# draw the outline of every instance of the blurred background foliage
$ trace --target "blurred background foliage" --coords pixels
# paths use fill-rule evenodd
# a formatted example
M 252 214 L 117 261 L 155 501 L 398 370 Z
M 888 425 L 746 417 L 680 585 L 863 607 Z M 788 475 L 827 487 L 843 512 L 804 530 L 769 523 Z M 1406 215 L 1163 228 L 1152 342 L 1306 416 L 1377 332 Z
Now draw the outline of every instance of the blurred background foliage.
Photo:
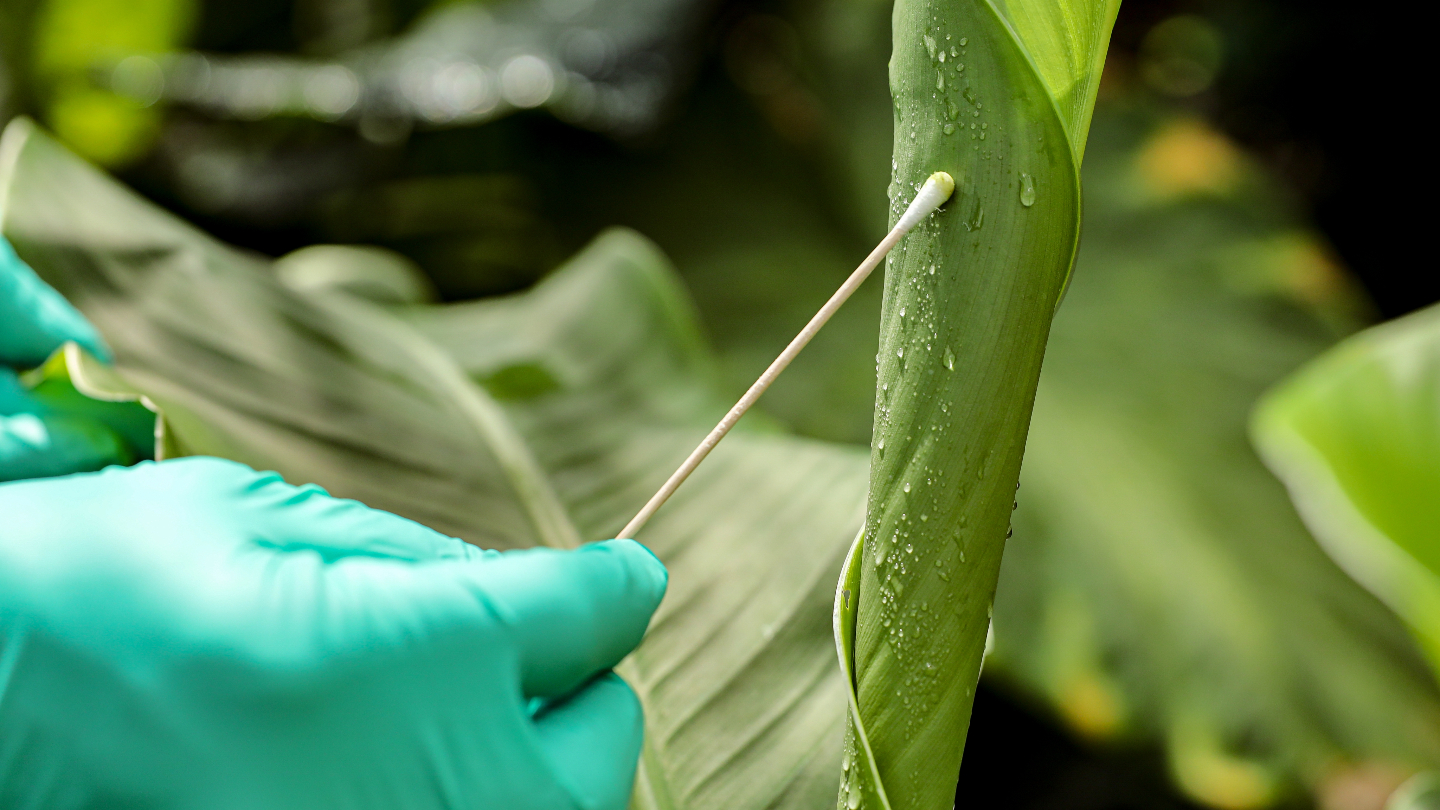
M 1367 121 L 1332 104 L 1376 97 L 1388 80 L 1375 23 L 1289 0 L 1128 0 L 1121 12 L 1087 154 L 1085 232 L 1074 284 L 1055 324 L 996 610 L 996 646 L 973 722 L 959 793 L 969 804 L 1023 808 L 1321 807 L 1325 810 L 1379 810 L 1392 789 L 1417 769 L 1440 765 L 1440 695 L 1399 623 L 1322 555 L 1245 441 L 1245 418 L 1261 391 L 1348 333 L 1440 298 L 1433 279 L 1404 270 L 1412 178 L 1404 168 L 1375 172 Z M 606 227 L 626 224 L 654 240 L 682 271 L 719 355 L 721 376 L 737 392 L 759 372 L 885 230 L 891 130 L 887 77 L 889 5 L 873 0 L 0 0 L 0 120 L 25 113 L 156 201 L 230 242 L 274 257 L 316 242 L 384 245 L 416 261 L 443 301 L 524 290 Z M 840 442 L 869 442 L 880 285 L 865 286 L 762 403 L 769 414 L 799 433 Z

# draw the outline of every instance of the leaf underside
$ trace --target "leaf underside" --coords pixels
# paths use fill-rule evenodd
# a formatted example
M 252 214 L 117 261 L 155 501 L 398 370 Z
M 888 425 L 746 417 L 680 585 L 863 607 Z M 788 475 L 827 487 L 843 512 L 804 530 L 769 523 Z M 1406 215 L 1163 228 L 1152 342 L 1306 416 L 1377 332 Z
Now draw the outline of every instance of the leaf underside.
M 862 450 L 746 429 L 742 423 L 647 526 L 640 537 L 667 563 L 672 587 L 643 644 L 621 670 L 645 700 L 648 734 L 634 804 L 638 808 L 812 808 L 832 797 L 842 731 L 844 683 L 836 669 L 828 610 L 841 560 L 860 520 L 865 478 Z M 678 465 L 728 405 L 710 385 L 711 363 L 696 330 L 690 306 L 668 266 L 649 243 L 628 232 L 613 230 L 525 296 L 413 311 L 406 318 L 478 379 L 521 364 L 545 369 L 559 383 L 556 392 L 508 404 L 510 412 L 585 538 L 610 537 Z
M 170 455 L 219 454 L 394 511 L 486 547 L 560 546 L 612 536 L 727 407 L 712 381 L 713 363 L 673 270 L 649 242 L 628 231 L 609 232 L 528 294 L 472 304 L 382 307 L 343 293 L 293 290 L 276 280 L 270 263 L 225 247 L 155 208 L 68 154 L 23 120 L 0 141 L 0 187 L 4 231 L 29 263 L 94 321 L 116 354 L 115 377 L 94 383 L 110 392 L 143 395 L 163 413 Z M 644 643 L 620 668 L 644 701 L 648 733 L 633 805 L 638 808 L 812 808 L 831 800 L 841 745 L 846 688 L 835 664 L 830 614 L 835 578 L 860 521 L 867 473 L 862 449 L 792 437 L 744 422 L 647 528 L 642 539 L 668 564 L 672 585 Z

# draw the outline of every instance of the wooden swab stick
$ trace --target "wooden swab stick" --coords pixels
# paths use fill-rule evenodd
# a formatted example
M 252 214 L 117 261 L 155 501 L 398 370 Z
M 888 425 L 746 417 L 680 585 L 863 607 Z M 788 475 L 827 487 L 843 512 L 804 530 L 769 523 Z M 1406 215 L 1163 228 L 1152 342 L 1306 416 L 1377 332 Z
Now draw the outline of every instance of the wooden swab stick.
M 947 172 L 936 172 L 928 178 L 896 225 L 839 288 L 672 475 L 616 536 L 631 539 L 678 488 L 834 314 L 867 278 L 897 243 L 918 223 L 941 206 L 953 194 L 954 180 Z

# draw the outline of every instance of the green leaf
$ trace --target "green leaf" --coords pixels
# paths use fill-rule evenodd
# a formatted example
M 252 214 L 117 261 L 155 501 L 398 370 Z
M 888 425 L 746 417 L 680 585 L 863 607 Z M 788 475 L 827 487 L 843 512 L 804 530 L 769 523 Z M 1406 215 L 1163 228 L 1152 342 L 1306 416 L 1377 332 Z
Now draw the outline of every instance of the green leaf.
M 1078 736 L 1128 756 L 1136 745 L 1166 753 L 1178 786 L 1198 800 L 1243 797 L 1263 801 L 1370 780 L 1377 791 L 1440 756 L 1440 701 L 1401 624 L 1324 556 L 1296 517 L 1283 490 L 1249 449 L 1244 430 L 1250 407 L 1263 389 L 1352 330 L 1369 312 L 1324 242 L 1306 226 L 1280 182 L 1258 171 L 1239 147 L 1191 115 L 1177 117 L 1118 82 L 1096 112 L 1085 160 L 1085 227 L 1071 289 L 1053 324 L 1026 454 L 1013 540 L 1007 543 L 994 610 L 995 649 L 984 666 L 990 683 L 1042 707 Z M 680 264 L 739 385 L 753 378 L 850 270 L 836 254 L 848 231 L 823 231 L 798 213 L 836 204 L 837 194 L 812 202 L 803 192 L 825 176 L 768 184 L 787 169 L 740 152 L 756 129 L 702 119 L 676 135 L 675 175 L 740 164 L 750 173 L 705 177 L 705 194 L 737 201 L 727 212 L 761 187 L 765 210 L 753 221 L 723 225 L 641 220 Z M 837 2 L 794 11 L 795 31 L 825 55 L 801 66 L 818 94 L 831 88 L 827 134 L 852 138 L 884 122 L 885 143 L 855 144 L 850 176 L 883 160 L 892 127 L 884 88 L 867 85 L 888 57 L 889 8 Z M 856 297 L 818 340 L 760 403 L 800 431 L 869 441 L 879 304 Z M 880 56 L 854 50 L 864 14 L 887 44 Z M 642 203 L 605 199 L 608 210 L 630 210 L 663 193 L 660 184 L 639 191 Z M 781 244 L 765 228 L 785 222 L 790 240 Z
M 376 307 L 349 296 L 297 296 L 276 280 L 267 261 L 219 244 L 68 154 L 25 119 L 7 126 L 0 148 L 0 223 L 19 253 L 93 322 L 116 353 L 115 369 L 126 385 L 143 394 L 164 414 L 169 455 L 209 454 L 279 471 L 293 482 L 319 482 L 339 497 L 351 497 L 489 547 L 579 544 L 547 481 L 493 399 L 466 378 L 442 352 Z
M 1119 0 L 1062 0 L 1058 2 L 1036 2 L 1032 0 L 995 0 L 994 8 L 1011 28 L 1034 67 L 1054 103 L 1078 166 L 1083 156 L 1112 28 L 1120 5 Z
M 393 251 L 376 247 L 341 245 L 314 245 L 288 253 L 276 261 L 273 271 L 286 286 L 299 291 L 343 292 L 375 303 L 388 304 L 418 303 L 434 301 L 438 297 L 429 281 L 412 261 Z
M 22 122 L 0 139 L 0 189 L 4 231 L 31 265 L 93 319 L 118 356 L 113 375 L 87 368 L 96 390 L 144 395 L 164 413 L 178 451 L 221 454 L 388 509 L 493 548 L 611 537 L 728 407 L 713 385 L 713 363 L 673 271 L 652 245 L 630 232 L 611 232 L 527 295 L 468 304 L 384 310 L 320 283 L 304 294 L 277 282 L 268 262 L 226 248 L 126 192 Z M 860 523 L 866 474 L 864 450 L 781 435 L 763 420 L 746 420 L 653 520 L 642 537 L 671 571 L 670 591 L 642 646 L 621 668 L 646 705 L 647 736 L 634 804 L 638 808 L 701 810 L 803 810 L 831 800 L 841 747 L 845 685 L 836 665 L 830 614 L 835 576 Z M 322 273 L 341 290 L 374 275 L 363 265 L 354 273 Z M 490 398 L 481 382 L 505 393 L 503 406 Z
M 1410 625 L 1436 670 L 1440 674 L 1440 307 L 1432 307 L 1357 335 L 1318 359 L 1268 394 L 1256 410 L 1252 436 L 1264 459 L 1288 487 L 1294 503 L 1315 536 L 1338 564 L 1385 602 Z
M 906 809 L 951 807 L 1039 371 L 1051 320 L 1074 259 L 1079 230 L 1079 153 L 1116 3 L 1077 3 L 1041 12 L 1038 3 L 946 3 L 904 0 L 895 6 L 891 85 L 896 111 L 892 222 L 918 183 L 933 171 L 949 171 L 958 190 L 946 208 L 907 237 L 888 263 L 882 316 L 874 445 L 853 642 L 838 641 L 853 657 L 856 712 L 851 712 L 847 749 L 868 738 L 878 780 L 865 767 L 846 770 L 841 804 Z
M 43 366 L 25 375 L 25 381 L 31 385 L 30 392 L 48 415 L 61 415 L 103 425 L 122 441 L 125 451 L 120 457 L 132 460 L 151 458 L 156 444 L 156 415 L 139 402 L 141 396 L 129 391 L 111 391 L 95 381 L 94 368 L 103 371 L 105 366 L 72 341 L 56 351 Z
M 866 473 L 863 450 L 791 437 L 743 421 L 640 534 L 671 571 L 671 589 L 644 643 L 621 670 L 646 705 L 647 733 L 634 807 L 721 810 L 732 808 L 814 808 L 832 799 L 842 736 L 844 682 L 837 670 L 829 614 L 839 565 L 859 525 Z M 510 368 L 540 369 L 559 385 L 533 397 L 507 400 L 506 409 L 552 478 L 557 492 L 585 538 L 611 537 L 691 450 L 730 404 L 715 391 L 712 359 L 700 338 L 691 306 L 668 264 L 648 242 L 627 231 L 610 231 L 525 296 L 409 311 L 406 319 L 456 358 L 475 379 L 490 379 Z
M 1431 810 L 1440 805 L 1440 772 L 1431 771 L 1412 778 L 1393 794 L 1386 805 L 1385 810 Z
M 1246 440 L 1246 423 L 1257 396 L 1358 325 L 1364 302 L 1318 236 L 1294 222 L 1273 182 L 1245 164 L 1233 144 L 1192 119 L 1112 107 L 1097 113 L 1086 165 L 1087 222 L 1073 285 L 1053 325 L 1026 452 L 1013 539 L 1007 545 L 995 609 L 995 648 L 986 665 L 986 675 L 1043 698 L 1077 735 L 1093 740 L 1163 745 L 1178 786 L 1212 806 L 1257 807 L 1290 800 L 1303 788 L 1322 794 L 1352 778 L 1387 791 L 1410 771 L 1440 762 L 1440 695 L 1400 623 L 1324 556 Z M 1187 189 L 1173 183 L 1177 167 L 1195 183 Z M 1229 173 L 1228 192 L 1216 194 L 1214 178 Z
M 863 723 L 856 721 L 860 714 L 856 691 L 852 686 L 856 681 L 854 648 L 863 570 L 864 532 L 854 541 L 844 563 L 835 595 L 833 629 L 843 677 L 850 688 L 846 689 L 847 705 L 847 721 L 845 747 L 841 762 L 842 786 L 838 806 L 853 810 L 868 799 L 883 808 L 891 807 L 878 766 L 874 750 Z

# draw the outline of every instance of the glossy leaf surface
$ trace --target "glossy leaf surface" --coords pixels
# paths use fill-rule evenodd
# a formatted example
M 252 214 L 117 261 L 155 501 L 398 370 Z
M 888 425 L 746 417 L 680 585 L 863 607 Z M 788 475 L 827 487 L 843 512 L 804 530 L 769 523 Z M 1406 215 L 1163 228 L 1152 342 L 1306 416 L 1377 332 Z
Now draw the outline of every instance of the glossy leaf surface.
M 892 222 L 923 178 L 940 169 L 956 177 L 957 191 L 947 206 L 909 236 L 888 263 L 882 317 L 870 489 L 856 602 L 836 610 L 856 610 L 855 637 L 839 639 L 842 655 L 853 660 L 856 695 L 846 745 L 863 766 L 845 769 L 840 805 L 914 809 L 951 807 L 1037 380 L 1052 316 L 1073 263 L 1079 231 L 1079 162 L 1100 65 L 1118 4 L 952 3 L 901 0 L 895 7 L 891 83 L 896 112 Z
M 1408 622 L 1440 675 L 1440 308 L 1432 307 L 1357 335 L 1310 364 L 1270 393 L 1257 409 L 1253 425 L 1255 443 L 1271 468 L 1286 483 L 1296 506 L 1317 538 L 1336 561 Z

